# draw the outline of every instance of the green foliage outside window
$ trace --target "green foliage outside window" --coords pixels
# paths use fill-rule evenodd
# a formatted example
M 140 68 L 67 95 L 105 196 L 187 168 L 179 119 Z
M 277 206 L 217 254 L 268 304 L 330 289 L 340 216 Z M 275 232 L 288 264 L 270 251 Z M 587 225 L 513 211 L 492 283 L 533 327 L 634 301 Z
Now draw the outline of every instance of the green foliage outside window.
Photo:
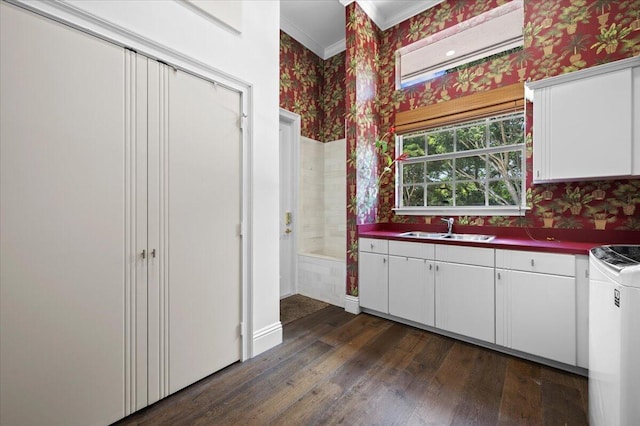
M 402 152 L 407 158 L 400 166 L 399 196 L 401 207 L 520 206 L 523 201 L 524 155 L 524 117 L 522 113 L 517 113 L 478 120 L 468 123 L 444 127 L 400 137 L 397 152 Z

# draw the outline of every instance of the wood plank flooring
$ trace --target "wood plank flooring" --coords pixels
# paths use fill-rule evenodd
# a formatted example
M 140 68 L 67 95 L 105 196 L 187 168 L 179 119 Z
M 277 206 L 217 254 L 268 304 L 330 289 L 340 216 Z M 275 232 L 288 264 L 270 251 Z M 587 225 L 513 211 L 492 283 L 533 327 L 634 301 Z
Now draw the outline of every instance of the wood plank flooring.
M 121 421 L 118 425 L 288 425 L 340 424 L 349 425 L 587 425 L 587 379 L 472 345 L 365 314 L 352 315 L 337 307 L 330 306 L 311 315 L 292 322 L 284 327 L 284 344 L 244 363 L 237 363 Z

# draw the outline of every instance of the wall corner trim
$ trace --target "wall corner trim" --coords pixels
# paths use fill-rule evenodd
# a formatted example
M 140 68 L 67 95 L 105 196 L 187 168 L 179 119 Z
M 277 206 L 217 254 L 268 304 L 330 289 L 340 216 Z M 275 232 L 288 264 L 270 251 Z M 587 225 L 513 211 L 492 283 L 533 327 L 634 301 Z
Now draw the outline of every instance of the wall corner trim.
M 347 295 L 345 295 L 345 311 L 356 315 L 360 313 L 361 312 L 359 304 L 359 300 L 358 297 Z
M 256 331 L 253 335 L 253 349 L 252 358 L 282 343 L 283 340 L 282 325 L 280 321 L 279 321 L 268 326 Z

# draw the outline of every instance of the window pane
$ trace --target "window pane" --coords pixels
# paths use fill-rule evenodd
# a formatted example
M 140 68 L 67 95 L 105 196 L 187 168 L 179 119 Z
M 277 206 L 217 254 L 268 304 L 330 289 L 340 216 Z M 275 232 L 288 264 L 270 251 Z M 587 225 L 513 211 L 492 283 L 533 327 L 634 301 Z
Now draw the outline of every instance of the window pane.
M 518 151 L 514 151 L 490 154 L 489 159 L 490 168 L 489 177 L 493 179 L 506 178 L 514 179 L 515 178 L 522 179 L 522 150 Z
M 439 161 L 431 161 L 426 163 L 427 169 L 427 181 L 430 182 L 451 181 L 453 173 L 453 169 L 452 160 L 441 160 Z
M 515 144 L 519 144 L 524 142 L 524 116 L 520 116 L 501 120 L 491 120 L 489 127 L 490 147 L 499 146 L 503 146 Z
M 403 137 L 403 153 L 409 154 L 409 157 L 420 157 L 425 155 L 425 135 L 417 135 L 419 136 L 412 135 L 414 136 Z
M 429 155 L 442 154 L 453 152 L 454 148 L 454 130 L 445 130 L 441 131 L 427 134 L 427 140 L 428 146 L 427 150 Z
M 486 178 L 487 174 L 487 166 L 486 155 L 481 156 L 475 156 L 459 158 L 455 159 L 456 171 L 456 179 L 461 180 L 478 180 Z
M 456 133 L 457 140 L 456 141 L 456 151 L 462 151 L 486 148 L 485 133 L 487 127 L 483 124 L 481 125 L 471 126 L 458 129 Z
M 491 181 L 489 184 L 489 205 L 519 205 L 521 202 L 521 190 L 522 180 L 501 180 L 499 181 Z
M 456 205 L 472 206 L 485 205 L 485 195 L 484 186 L 479 182 L 460 182 L 456 184 Z
M 427 206 L 449 206 L 453 205 L 452 201 L 453 189 L 452 184 L 440 184 L 436 185 L 427 185 Z
M 413 164 L 402 164 L 402 174 L 404 184 L 419 183 L 424 183 L 425 173 L 424 174 L 425 163 L 417 163 Z
M 403 197 L 403 206 L 409 207 L 414 206 L 424 206 L 424 190 L 423 186 L 413 185 L 408 185 L 403 187 L 402 195 Z

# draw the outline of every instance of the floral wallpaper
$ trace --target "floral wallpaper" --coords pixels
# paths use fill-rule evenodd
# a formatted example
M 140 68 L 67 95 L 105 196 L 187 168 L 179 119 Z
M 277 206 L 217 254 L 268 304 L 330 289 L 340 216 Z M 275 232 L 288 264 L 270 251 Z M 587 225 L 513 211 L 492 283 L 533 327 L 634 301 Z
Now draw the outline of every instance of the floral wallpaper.
M 355 1 L 346 7 L 346 29 L 346 89 L 348 110 L 346 115 L 347 149 L 347 294 L 357 296 L 357 224 L 373 224 L 376 219 L 376 206 L 378 195 L 377 177 L 379 173 L 378 161 L 375 145 L 379 126 L 377 97 L 380 74 L 377 61 L 380 42 L 380 32 L 374 24 Z
M 324 61 L 319 57 L 284 32 L 280 30 L 280 107 L 289 111 L 297 113 L 301 116 L 301 132 L 303 136 L 322 142 L 327 142 L 344 138 L 345 134 L 344 126 L 345 104 L 345 53 L 340 53 Z
M 394 215 L 394 175 L 388 173 L 381 178 L 379 190 L 371 189 L 382 169 L 381 162 L 369 149 L 373 136 L 379 137 L 391 129 L 395 119 L 395 113 L 522 81 L 537 80 L 633 56 L 640 55 L 640 0 L 524 0 L 524 48 L 520 51 L 401 90 L 395 90 L 395 50 L 503 4 L 505 0 L 448 0 L 383 32 L 379 31 L 357 4 L 353 3 L 347 7 L 347 112 L 348 210 L 347 215 L 348 239 L 347 294 L 357 295 L 357 236 L 354 225 L 371 221 L 371 197 L 375 198 L 375 222 L 439 223 L 439 217 L 400 216 Z M 524 226 L 535 228 L 551 228 L 605 230 L 640 230 L 640 179 L 532 185 L 532 118 L 529 104 L 526 133 L 527 155 L 527 201 L 533 209 L 523 217 L 460 217 L 456 222 L 469 225 Z
M 323 80 L 321 101 L 322 115 L 321 137 L 320 141 L 327 142 L 345 138 L 345 113 L 346 97 L 345 74 L 345 61 L 346 53 L 342 52 L 324 61 L 323 66 Z
M 389 132 L 395 120 L 395 113 L 522 81 L 537 80 L 633 56 L 640 55 L 640 0 L 524 0 L 524 47 L 521 51 L 452 73 L 403 90 L 395 90 L 395 50 L 443 30 L 508 2 L 504 0 L 448 0 L 383 32 L 379 30 L 355 1 L 346 7 L 347 52 L 324 61 L 281 31 L 281 63 L 280 106 L 302 115 L 302 135 L 326 142 L 347 136 L 347 294 L 357 295 L 357 224 L 390 222 L 439 223 L 439 217 L 417 216 L 398 216 L 394 214 L 394 175 L 390 172 L 381 177 L 382 159 L 377 157 L 374 147 L 375 138 L 383 138 L 393 146 Z M 503 217 L 477 216 L 457 218 L 457 222 L 466 225 L 524 226 L 536 228 L 576 229 L 618 231 L 640 230 L 640 179 L 532 185 L 532 119 L 530 104 L 527 111 L 527 199 L 532 209 L 525 217 Z
M 533 81 L 633 56 L 640 55 L 640 0 L 617 1 L 605 0 L 564 0 L 552 1 L 524 0 L 525 32 L 524 50 L 423 83 L 404 90 L 395 90 L 395 66 L 393 52 L 397 49 L 505 3 L 499 0 L 470 2 L 449 0 L 384 32 L 379 62 L 381 71 L 379 97 L 381 121 L 388 125 L 394 122 L 395 111 L 403 111 L 438 102 L 527 80 Z M 640 197 L 631 194 L 640 186 L 639 180 L 532 185 L 532 118 L 529 104 L 527 122 L 527 199 L 533 209 L 524 217 L 461 217 L 458 222 L 471 225 L 488 225 L 621 230 L 640 230 L 640 208 L 634 208 L 640 201 Z M 394 200 L 393 175 L 384 181 L 378 208 L 378 222 L 429 222 L 435 218 L 396 216 L 392 211 Z

